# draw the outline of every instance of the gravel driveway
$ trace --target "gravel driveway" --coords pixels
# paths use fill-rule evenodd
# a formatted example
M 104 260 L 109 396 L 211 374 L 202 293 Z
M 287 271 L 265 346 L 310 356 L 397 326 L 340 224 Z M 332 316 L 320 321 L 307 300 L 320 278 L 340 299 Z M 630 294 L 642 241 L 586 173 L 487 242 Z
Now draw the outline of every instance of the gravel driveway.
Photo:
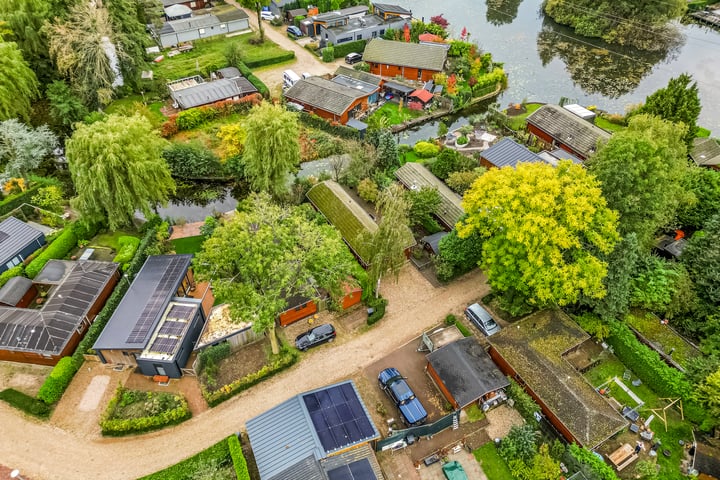
M 3 427 L 0 443 L 2 463 L 37 479 L 99 478 L 128 479 L 137 478 L 178 462 L 243 427 L 247 420 L 293 395 L 361 374 L 363 368 L 416 337 L 424 330 L 440 322 L 447 313 L 476 299 L 486 287 L 484 277 L 476 271 L 454 282 L 448 287 L 434 288 L 409 264 L 402 270 L 397 284 L 386 281 L 380 290 L 389 301 L 386 317 L 372 329 L 331 348 L 323 348 L 307 354 L 297 366 L 178 426 L 136 437 L 104 438 L 97 433 L 90 434 L 70 433 L 56 422 L 57 412 L 49 424 L 26 418 L 0 401 L 0 423 Z

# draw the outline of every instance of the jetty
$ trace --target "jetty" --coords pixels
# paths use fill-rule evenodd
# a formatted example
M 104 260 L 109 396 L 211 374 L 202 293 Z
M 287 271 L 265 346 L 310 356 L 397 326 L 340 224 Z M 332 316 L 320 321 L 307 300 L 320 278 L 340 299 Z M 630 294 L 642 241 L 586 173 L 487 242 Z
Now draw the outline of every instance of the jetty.
M 714 10 L 704 10 L 691 13 L 690 12 L 690 16 L 701 23 L 706 24 L 720 30 L 720 9 L 716 9 Z

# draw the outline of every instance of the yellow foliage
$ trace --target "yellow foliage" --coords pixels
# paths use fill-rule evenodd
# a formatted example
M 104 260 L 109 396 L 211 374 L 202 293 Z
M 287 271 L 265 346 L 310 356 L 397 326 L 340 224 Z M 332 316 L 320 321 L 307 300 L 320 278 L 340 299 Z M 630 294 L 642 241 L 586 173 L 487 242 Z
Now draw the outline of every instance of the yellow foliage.
M 217 134 L 217 136 L 221 141 L 222 150 L 224 159 L 238 155 L 242 153 L 247 136 L 246 130 L 239 124 L 231 124 L 222 126 Z
M 7 195 L 14 193 L 24 192 L 27 188 L 27 184 L 23 178 L 10 178 L 5 184 L 3 188 L 4 194 Z

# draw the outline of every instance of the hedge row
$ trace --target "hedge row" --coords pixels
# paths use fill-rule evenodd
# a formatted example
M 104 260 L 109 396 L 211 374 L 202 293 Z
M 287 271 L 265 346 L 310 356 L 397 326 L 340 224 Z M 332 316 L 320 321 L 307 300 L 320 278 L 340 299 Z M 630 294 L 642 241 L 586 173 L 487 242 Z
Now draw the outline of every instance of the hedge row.
M 348 53 L 361 53 L 364 51 L 367 41 L 365 40 L 358 40 L 350 42 L 344 43 L 337 45 L 333 45 L 334 51 L 334 59 L 345 57 Z
M 38 274 L 49 260 L 56 259 L 63 259 L 71 250 L 77 246 L 78 238 L 72 228 L 66 228 L 45 250 L 26 266 L 25 272 L 28 277 L 32 279 Z
M 111 400 L 106 411 L 104 418 L 100 421 L 101 431 L 103 435 L 112 436 L 122 436 L 131 434 L 142 433 L 162 428 L 180 423 L 190 418 L 192 414 L 191 413 L 186 399 L 178 396 L 180 405 L 174 409 L 161 412 L 155 415 L 136 418 L 118 419 L 112 419 L 108 418 L 115 410 L 122 397 L 124 388 L 119 387 L 115 395 Z
M 43 185 L 39 184 L 36 184 L 24 191 L 16 194 L 9 195 L 0 201 L 0 217 L 8 214 L 19 207 L 24 203 L 31 204 L 31 199 Z
M 245 459 L 239 439 L 236 435 L 232 435 L 227 439 L 230 454 L 232 459 L 237 479 L 240 480 L 250 480 L 250 475 L 246 459 Z
M 11 388 L 0 391 L 0 399 L 6 402 L 12 406 L 29 414 L 42 419 L 49 417 L 51 409 L 48 405 L 38 399 Z
M 210 105 L 202 106 L 185 110 L 176 115 L 170 117 L 163 125 L 162 130 L 163 136 L 171 136 L 178 131 L 189 130 L 198 127 L 219 117 L 224 117 L 234 113 L 246 113 L 254 106 L 260 103 L 261 99 L 255 94 L 251 94 L 236 100 L 225 100 L 216 102 Z M 172 124 L 174 123 L 177 131 L 173 131 Z
M 316 115 L 305 112 L 299 112 L 299 117 L 300 121 L 311 127 L 319 129 L 333 135 L 348 139 L 355 140 L 359 139 L 359 132 L 355 129 L 337 124 L 338 125 L 333 125 L 324 119 Z
M 285 51 L 282 53 L 274 56 L 270 56 L 266 57 L 253 61 L 248 61 L 244 62 L 248 68 L 257 68 L 265 66 L 272 65 L 289 61 L 295 59 L 295 51 Z
M 387 299 L 381 297 L 375 298 L 376 297 L 371 297 L 366 300 L 367 307 L 374 309 L 373 313 L 368 316 L 367 321 L 367 325 L 372 325 L 380 320 L 384 317 L 386 307 L 388 302 Z
M 257 88 L 260 94 L 265 98 L 269 98 L 269 89 L 259 78 L 255 76 L 247 65 L 241 61 L 238 61 L 236 65 L 235 65 L 241 73 L 251 84 Z
M 611 467 L 605 463 L 602 459 L 598 458 L 592 451 L 585 448 L 582 448 L 573 443 L 569 445 L 569 453 L 581 466 L 582 470 L 590 470 L 584 473 L 591 473 L 601 480 L 618 480 L 617 476 Z
M 84 354 L 90 352 L 93 345 L 122 299 L 129 286 L 130 279 L 139 271 L 147 257 L 146 251 L 150 245 L 156 241 L 156 228 L 149 228 L 145 234 L 127 271 L 127 281 L 121 280 L 117 285 L 74 352 L 72 356 L 63 358 L 53 369 L 41 387 L 39 392 L 44 392 L 42 400 L 49 405 L 59 401 L 73 377 L 84 361 Z M 72 374 L 68 378 L 66 369 L 72 370 Z M 66 359 L 70 360 L 69 364 Z
M 221 465 L 228 461 L 230 456 L 228 439 L 223 438 L 222 440 L 208 448 L 178 463 L 167 468 L 141 478 L 140 480 L 194 480 L 200 476 L 201 472 L 205 473 L 208 465 Z
M 213 407 L 241 392 L 282 371 L 294 365 L 298 358 L 297 352 L 286 347 L 283 348 L 278 356 L 272 363 L 264 366 L 259 370 L 220 388 L 219 390 L 212 392 L 207 391 L 205 386 L 202 385 L 203 396 L 211 407 Z
M 537 421 L 535 417 L 535 413 L 539 413 L 541 409 L 531 396 L 514 380 L 510 377 L 508 377 L 510 384 L 507 393 L 514 403 L 514 407 L 528 423 L 535 426 L 537 425 Z
M 22 275 L 24 266 L 21 264 L 7 270 L 0 275 L 0 288 L 6 284 L 11 278 Z

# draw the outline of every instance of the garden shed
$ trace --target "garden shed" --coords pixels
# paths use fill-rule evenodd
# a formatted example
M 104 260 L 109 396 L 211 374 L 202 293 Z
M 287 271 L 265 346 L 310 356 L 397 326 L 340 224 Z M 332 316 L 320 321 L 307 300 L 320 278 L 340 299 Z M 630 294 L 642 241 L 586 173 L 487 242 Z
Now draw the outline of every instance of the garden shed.
M 1 273 L 22 263 L 26 258 L 45 244 L 46 240 L 43 232 L 20 220 L 12 216 L 0 222 L 0 273 Z
M 715 138 L 695 138 L 693 141 L 693 145 L 690 151 L 690 158 L 699 166 L 713 168 L 717 169 L 720 168 L 720 145 Z
M 112 292 L 119 279 L 118 264 L 97 261 L 71 262 L 50 260 L 37 277 L 43 277 L 45 270 L 61 271 L 61 276 L 51 285 L 42 290 L 47 293 L 40 309 L 0 307 L 0 360 L 47 365 L 54 365 L 64 356 L 71 355 Z
M 302 480 L 351 479 L 375 480 L 384 478 L 371 446 L 380 435 L 353 381 L 345 381 L 300 394 L 247 421 L 246 428 L 261 480 Z
M 503 373 L 514 378 L 533 398 L 541 408 L 542 412 L 559 432 L 569 441 L 593 449 L 627 426 L 627 422 L 584 378 L 564 357 L 590 337 L 576 323 L 560 310 L 543 310 L 533 314 L 488 338 L 490 345 L 489 354 Z
M 231 316 L 228 303 L 214 306 L 211 311 L 195 346 L 195 350 L 202 350 L 210 346 L 214 346 L 224 342 L 230 343 L 232 349 L 236 349 L 243 346 L 263 338 L 263 334 L 259 334 L 252 330 L 252 323 L 240 320 L 236 321 Z
M 508 380 L 493 362 L 489 355 L 479 343 L 476 338 L 471 336 L 456 341 L 441 347 L 428 354 L 426 370 L 430 377 L 446 399 L 456 410 L 464 408 L 476 402 L 485 411 L 505 401 L 507 397 L 504 390 L 510 385 Z
M 547 144 L 559 147 L 584 160 L 593 154 L 597 149 L 599 142 L 604 142 L 610 139 L 611 134 L 563 108 L 557 105 L 546 104 L 528 116 L 527 123 L 529 132 Z
M 336 182 L 327 180 L 312 187 L 307 193 L 307 197 L 314 207 L 323 214 L 330 224 L 337 228 L 348 246 L 364 267 L 369 267 L 371 260 L 368 245 L 363 240 L 362 235 L 376 232 L 378 226 L 366 211 Z M 406 253 L 415 243 L 412 233 L 408 228 L 405 237 L 405 247 Z
M 370 96 L 375 101 L 379 87 L 350 77 L 340 75 L 330 80 L 320 77 L 310 77 L 306 79 L 302 79 L 297 82 L 283 94 L 286 99 L 302 106 L 305 111 L 315 114 L 323 118 L 345 124 L 359 112 L 367 110 Z
M 433 188 L 437 190 L 441 198 L 441 202 L 435 215 L 448 230 L 452 230 L 460 219 L 465 213 L 462 207 L 462 198 L 454 192 L 441 180 L 437 177 L 424 166 L 419 163 L 411 162 L 407 162 L 395 172 L 396 178 L 407 188 L 411 190 L 418 190 L 424 187 Z
M 486 168 L 501 168 L 507 166 L 515 168 L 519 162 L 532 163 L 545 162 L 542 158 L 524 146 L 519 144 L 507 136 L 491 147 L 481 152 L 480 165 Z

